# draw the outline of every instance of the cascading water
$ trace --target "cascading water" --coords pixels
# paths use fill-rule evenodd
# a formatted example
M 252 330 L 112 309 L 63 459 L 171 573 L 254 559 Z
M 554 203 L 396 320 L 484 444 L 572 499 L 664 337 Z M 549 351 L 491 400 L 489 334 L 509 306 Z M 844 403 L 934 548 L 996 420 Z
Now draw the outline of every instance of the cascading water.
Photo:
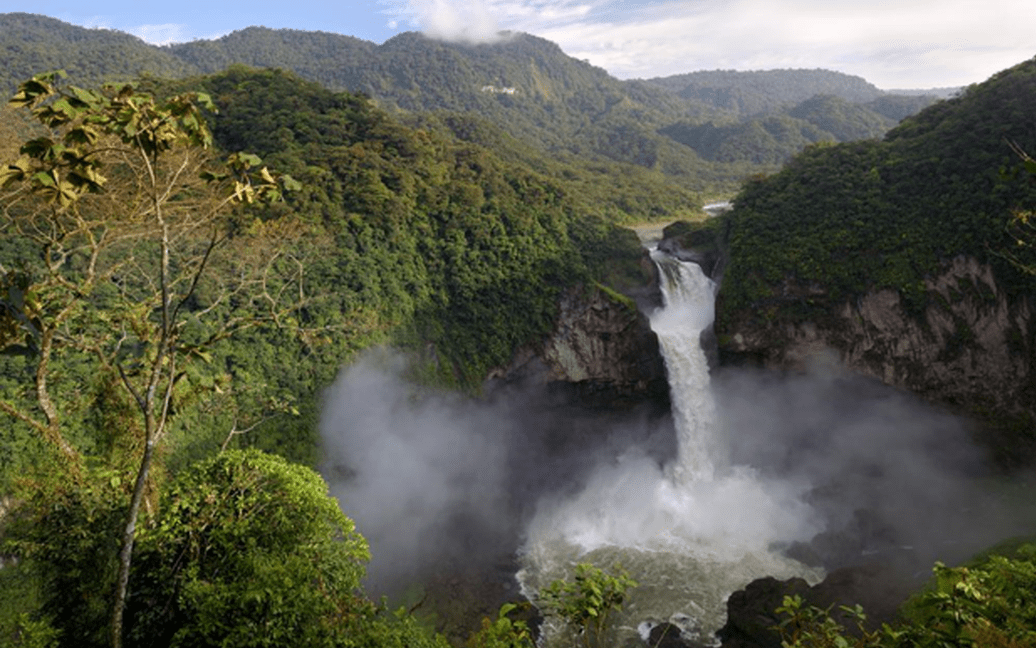
M 617 623 L 617 642 L 648 631 L 653 624 L 667 621 L 680 627 L 688 639 L 715 644 L 715 633 L 725 621 L 725 598 L 754 579 L 768 574 L 780 578 L 799 576 L 818 581 L 821 574 L 775 552 L 773 546 L 812 536 L 818 530 L 800 497 L 802 489 L 787 484 L 763 483 L 749 467 L 725 467 L 716 460 L 721 451 L 721 423 L 711 393 L 708 363 L 700 341 L 701 333 L 713 322 L 715 286 L 697 264 L 682 262 L 656 250 L 651 253 L 659 271 L 665 306 L 651 316 L 651 326 L 658 336 L 669 377 L 674 422 L 678 437 L 678 456 L 663 469 L 652 459 L 632 450 L 595 473 L 581 493 L 571 498 L 541 502 L 527 532 L 519 580 L 526 595 L 535 600 L 535 592 L 557 578 L 569 578 L 575 562 L 588 562 L 607 568 L 621 565 L 639 582 Z M 549 622 L 545 627 L 545 644 L 565 643 L 563 631 Z
M 705 275 L 698 264 L 682 262 L 656 249 L 651 255 L 659 271 L 664 306 L 651 317 L 652 329 L 657 335 L 669 378 L 674 420 L 678 436 L 678 458 L 671 468 L 673 481 L 677 484 L 711 480 L 715 474 L 711 449 L 716 426 L 715 405 L 711 394 L 708 363 L 700 341 L 701 334 L 714 320 L 715 283 Z

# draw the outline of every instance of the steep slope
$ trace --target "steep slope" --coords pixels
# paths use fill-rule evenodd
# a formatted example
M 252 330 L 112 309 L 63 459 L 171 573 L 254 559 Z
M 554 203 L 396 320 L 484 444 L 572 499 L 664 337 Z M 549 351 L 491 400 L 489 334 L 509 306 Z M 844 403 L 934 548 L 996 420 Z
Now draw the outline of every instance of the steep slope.
M 878 378 L 960 408 L 1014 432 L 1002 438 L 999 449 L 1005 456 L 1032 452 L 1036 414 L 1036 324 L 1032 317 L 1036 283 L 1014 263 L 1035 263 L 1035 250 L 1018 246 L 1005 229 L 1015 209 L 1036 207 L 1036 187 L 1024 173 L 1008 142 L 1036 151 L 1036 129 L 1030 112 L 1036 97 L 1036 58 L 998 74 L 956 98 L 932 106 L 890 132 L 885 140 L 813 148 L 798 156 L 778 174 L 746 185 L 726 223 L 730 260 L 718 307 L 717 330 L 726 353 L 754 357 L 774 366 L 794 366 L 823 347 L 833 348 L 853 367 Z

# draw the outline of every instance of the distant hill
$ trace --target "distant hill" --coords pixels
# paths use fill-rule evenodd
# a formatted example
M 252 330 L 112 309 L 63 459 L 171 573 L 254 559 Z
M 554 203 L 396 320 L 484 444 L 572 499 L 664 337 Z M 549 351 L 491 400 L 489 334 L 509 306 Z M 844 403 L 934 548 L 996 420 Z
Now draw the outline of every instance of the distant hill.
M 853 103 L 865 103 L 885 94 L 863 78 L 827 70 L 780 69 L 764 71 L 743 71 L 725 70 L 701 71 L 646 80 L 651 84 L 661 87 L 684 98 L 700 100 L 722 110 L 746 117 L 771 113 L 785 107 L 790 107 L 817 95 L 832 95 Z
M 110 81 L 124 81 L 145 74 L 174 78 L 197 73 L 201 71 L 189 63 L 132 35 L 112 30 L 83 28 L 41 15 L 22 13 L 0 14 L 0 57 L 3 61 L 0 71 L 0 89 L 5 95 L 13 92 L 18 83 L 38 73 L 58 69 L 65 69 L 77 84 L 88 86 Z
M 258 68 L 281 68 L 290 70 L 306 79 L 317 82 L 333 90 L 355 90 L 356 69 L 361 69 L 370 61 L 377 46 L 373 43 L 356 38 L 328 32 L 282 29 L 276 30 L 263 27 L 250 27 L 214 40 L 201 40 L 161 47 L 162 51 L 206 74 L 219 72 L 234 64 L 242 64 Z
M 935 99 L 889 96 L 860 78 L 823 70 L 777 70 L 765 72 L 698 72 L 652 80 L 620 81 L 601 69 L 566 55 L 555 43 L 527 34 L 515 34 L 495 44 L 469 45 L 443 42 L 415 33 L 403 33 L 380 45 L 333 33 L 251 27 L 217 39 L 157 47 L 120 32 L 79 28 L 45 16 L 0 13 L 0 49 L 6 57 L 0 87 L 8 91 L 35 72 L 65 68 L 75 84 L 88 85 L 146 75 L 174 78 L 219 72 L 234 64 L 285 69 L 335 90 L 365 93 L 384 108 L 405 113 L 473 113 L 526 144 L 558 158 L 629 165 L 671 178 L 689 189 L 713 193 L 732 190 L 747 175 L 773 169 L 809 143 L 881 136 L 890 126 Z

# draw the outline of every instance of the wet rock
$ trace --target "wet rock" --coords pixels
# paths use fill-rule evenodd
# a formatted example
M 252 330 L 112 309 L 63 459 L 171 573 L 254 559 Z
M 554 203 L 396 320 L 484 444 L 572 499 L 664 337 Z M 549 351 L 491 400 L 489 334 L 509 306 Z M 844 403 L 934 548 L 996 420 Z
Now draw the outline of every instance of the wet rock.
M 724 648 L 781 648 L 781 640 L 776 628 L 780 622 L 780 617 L 775 611 L 782 603 L 785 596 L 794 595 L 805 596 L 810 588 L 805 580 L 798 578 L 781 581 L 770 576 L 750 582 L 745 589 L 733 593 L 729 598 L 727 604 L 727 621 L 717 634 Z
M 560 301 L 560 313 L 555 329 L 539 348 L 529 348 L 520 353 L 506 370 L 494 374 L 491 378 L 523 381 L 527 384 L 561 383 L 570 385 L 581 400 L 588 404 L 607 406 L 657 397 L 665 398 L 668 393 L 668 384 L 656 337 L 647 318 L 630 298 L 599 287 L 578 287 L 565 292 Z
M 691 640 L 685 638 L 681 636 L 681 629 L 676 625 L 669 623 L 661 623 L 653 628 L 650 632 L 647 645 L 653 648 L 707 648 L 704 644 Z
M 867 617 L 866 628 L 874 629 L 885 623 L 893 621 L 899 606 L 920 584 L 904 578 L 898 570 L 876 563 L 838 569 L 832 572 L 820 583 L 811 587 L 803 579 L 797 578 L 782 581 L 769 577 L 753 581 L 744 589 L 732 594 L 728 600 L 728 619 L 726 624 L 717 634 L 721 639 L 723 648 L 781 648 L 780 635 L 776 629 L 783 619 L 775 610 L 782 605 L 785 596 L 800 596 L 806 604 L 822 609 L 831 609 L 833 618 L 852 632 L 856 627 L 855 620 L 839 610 L 841 606 L 861 605 Z

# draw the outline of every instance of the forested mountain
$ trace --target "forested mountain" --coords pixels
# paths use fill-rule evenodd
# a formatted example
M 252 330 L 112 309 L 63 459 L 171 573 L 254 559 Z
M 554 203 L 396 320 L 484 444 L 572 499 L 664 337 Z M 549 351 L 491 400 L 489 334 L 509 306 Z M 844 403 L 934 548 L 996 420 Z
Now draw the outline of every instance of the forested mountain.
M 700 71 L 650 79 L 646 82 L 663 88 L 684 98 L 695 99 L 736 115 L 748 117 L 775 112 L 782 108 L 794 105 L 817 95 L 833 95 L 854 103 L 866 103 L 884 95 L 882 91 L 862 78 L 837 72 L 819 69 L 811 70 L 782 69 L 765 71 L 742 71 L 726 70 Z
M 411 112 L 441 111 L 475 113 L 521 142 L 564 159 L 633 166 L 674 179 L 686 189 L 715 193 L 730 192 L 744 176 L 774 168 L 810 142 L 877 137 L 907 114 L 931 102 L 931 98 L 902 98 L 884 94 L 860 78 L 821 70 L 780 70 L 765 72 L 702 72 L 645 81 L 619 81 L 600 69 L 565 55 L 557 45 L 527 34 L 514 34 L 494 44 L 468 45 L 439 41 L 414 33 L 403 33 L 379 45 L 337 34 L 251 27 L 217 39 L 155 48 L 122 33 L 73 27 L 52 19 L 24 14 L 0 14 L 0 28 L 8 64 L 0 76 L 0 87 L 12 87 L 31 73 L 58 68 L 68 69 L 79 84 L 142 74 L 176 78 L 193 73 L 215 73 L 234 63 L 287 69 L 332 89 L 365 93 L 387 109 Z M 628 169 L 605 171 L 608 176 L 643 173 Z M 781 119 L 766 123 L 765 112 Z
M 660 131 L 693 149 L 705 159 L 729 163 L 744 162 L 765 165 L 781 164 L 808 144 L 826 141 L 841 142 L 880 137 L 902 119 L 937 101 L 939 97 L 928 95 L 909 96 L 887 93 L 858 77 L 820 69 L 814 70 L 777 70 L 750 72 L 728 71 L 704 71 L 646 80 L 645 84 L 659 87 L 689 100 L 698 101 L 725 112 L 725 116 L 717 119 L 688 121 L 679 120 Z
M 311 466 L 318 462 L 316 431 L 321 392 L 359 351 L 386 343 L 409 355 L 414 382 L 477 392 L 491 369 L 509 364 L 519 348 L 535 346 L 555 327 L 562 293 L 601 294 L 625 312 L 633 308 L 615 291 L 631 279 L 642 286 L 642 249 L 635 233 L 613 224 L 627 213 L 596 199 L 579 182 L 580 169 L 551 165 L 485 124 L 456 116 L 429 117 L 411 128 L 360 95 L 337 93 L 284 71 L 236 67 L 216 75 L 176 80 L 146 79 L 130 103 L 147 108 L 151 96 L 172 102 L 183 119 L 135 121 L 119 136 L 131 92 L 75 90 L 45 110 L 64 111 L 36 147 L 59 141 L 78 171 L 22 173 L 56 158 L 26 154 L 3 167 L 0 251 L 0 493 L 4 495 L 3 550 L 18 556 L 17 566 L 0 569 L 0 589 L 18 596 L 0 601 L 0 633 L 5 639 L 23 632 L 28 613 L 64 645 L 104 645 L 114 583 L 114 556 L 131 493 L 148 492 L 141 518 L 141 558 L 131 575 L 136 598 L 127 609 L 126 645 L 150 645 L 156 632 L 216 632 L 197 616 L 152 603 L 145 592 L 194 573 L 164 559 L 161 546 L 195 536 L 173 534 L 149 555 L 159 523 L 149 503 L 182 501 L 165 479 L 215 456 L 246 465 L 217 473 L 232 481 L 252 469 L 279 474 L 275 493 L 290 493 L 305 481 L 311 507 L 339 511 L 317 477 L 254 454 L 219 453 L 235 446 L 256 447 Z M 284 603 L 248 608 L 300 632 L 298 619 L 326 615 L 314 632 L 381 633 L 407 620 L 382 616 L 356 592 L 367 548 L 359 537 L 349 546 L 348 617 L 364 627 L 343 630 L 342 607 L 298 599 L 302 617 L 279 615 Z M 153 127 L 198 128 L 200 121 L 182 106 L 206 107 L 217 154 L 248 148 L 229 180 L 199 137 L 164 148 L 145 145 Z M 0 118 L 0 149 L 6 157 L 45 129 L 9 107 Z M 216 220 L 195 220 L 220 200 L 219 187 L 252 200 Z M 250 587 L 256 570 L 283 568 L 264 559 L 258 566 L 246 561 L 218 587 Z M 161 437 L 151 437 L 145 402 L 155 392 L 166 393 Z M 259 204 L 259 195 L 283 174 L 294 176 L 280 201 Z M 132 387 L 144 374 L 175 367 L 161 389 Z M 151 477 L 140 471 L 140 448 L 162 440 Z M 337 518 L 332 526 L 317 525 L 332 543 L 352 534 L 351 523 Z M 161 192 L 134 189 L 141 178 L 172 183 Z M 133 151 L 142 151 L 150 174 L 134 166 Z M 217 479 L 210 474 L 185 490 L 194 493 Z M 198 600 L 161 596 L 194 611 Z M 309 575 L 293 581 L 314 592 Z M 332 577 L 345 563 L 319 568 Z M 43 264 L 53 248 L 68 252 Z M 70 552 L 67 529 L 80 540 Z M 52 504 L 69 514 L 46 514 Z M 29 85 L 47 93 L 45 80 Z M 443 644 L 426 633 L 429 647 Z
M 127 81 L 144 74 L 175 78 L 198 72 L 197 68 L 131 35 L 112 30 L 82 28 L 40 15 L 20 13 L 0 14 L 0 55 L 4 62 L 0 77 L 0 89 L 6 97 L 13 92 L 18 83 L 38 73 L 64 68 L 80 85 L 91 86 L 111 81 Z
M 725 291 L 729 305 L 742 304 L 768 291 L 766 278 L 793 276 L 799 281 L 821 285 L 832 300 L 857 295 L 874 285 L 896 287 L 911 295 L 924 276 L 955 255 L 968 254 L 995 265 L 1006 285 L 1018 285 L 1019 271 L 1002 254 L 1014 244 L 1004 229 L 1013 209 L 1036 204 L 1035 188 L 1015 172 L 1022 164 L 1008 143 L 1015 142 L 1026 151 L 1036 149 L 1036 132 L 1028 110 L 1036 98 L 1036 58 L 998 74 L 953 99 L 939 103 L 906 120 L 887 134 L 885 140 L 813 147 L 797 157 L 778 174 L 748 183 L 739 195 L 731 223 L 732 253 L 740 260 L 728 276 Z M 860 254 L 849 262 L 840 250 L 853 250 Z
M 997 450 L 1006 456 L 1032 454 L 1036 364 L 1031 310 L 1036 250 L 1017 214 L 1029 214 L 1036 205 L 1036 186 L 1017 151 L 1036 151 L 1036 133 L 1031 108 L 1036 101 L 1036 59 L 1031 59 L 905 120 L 882 140 L 810 147 L 773 176 L 746 183 L 726 223 L 731 259 L 717 306 L 717 330 L 730 349 L 767 346 L 775 358 L 806 340 L 822 340 L 846 354 L 848 362 L 891 383 L 927 395 L 1014 430 Z

